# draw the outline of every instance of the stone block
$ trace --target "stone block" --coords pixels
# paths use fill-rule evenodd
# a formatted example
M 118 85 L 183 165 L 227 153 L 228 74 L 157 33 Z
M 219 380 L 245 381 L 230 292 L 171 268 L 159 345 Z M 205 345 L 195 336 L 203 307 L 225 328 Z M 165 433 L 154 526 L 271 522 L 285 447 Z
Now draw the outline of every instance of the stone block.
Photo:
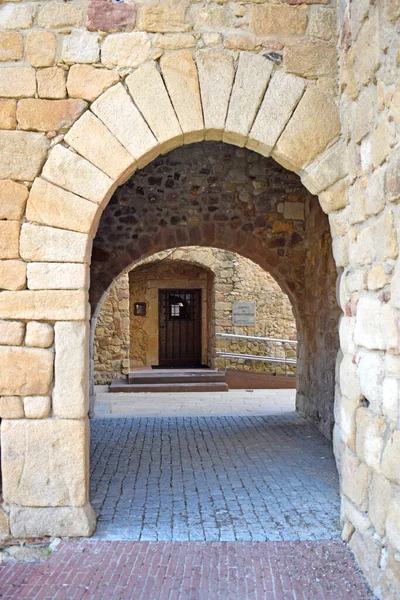
M 23 185 L 10 180 L 0 180 L 0 219 L 18 220 L 21 219 L 25 211 L 26 202 L 28 197 L 28 189 Z
M 368 486 L 369 476 L 368 467 L 362 462 L 350 450 L 345 449 L 341 457 L 340 466 L 341 464 L 342 486 L 342 491 L 360 510 L 365 511 L 368 505 Z
M 354 554 L 357 558 L 357 561 L 370 583 L 377 581 L 381 572 L 380 570 L 381 550 L 382 549 L 381 544 L 368 533 L 362 535 L 356 531 L 353 535 L 349 543 L 349 545 Z
M 48 2 L 40 8 L 38 16 L 38 23 L 39 27 L 51 29 L 72 26 L 80 26 L 82 22 L 82 8 L 79 4 L 71 2 L 70 3 L 52 2 Z
M 272 70 L 272 63 L 264 59 L 261 55 L 256 55 L 245 51 L 240 54 L 235 78 L 230 99 L 223 140 L 228 143 L 232 143 L 240 146 L 244 146 L 246 139 L 265 93 L 270 77 Z
M 377 15 L 373 15 L 362 24 L 355 46 L 355 66 L 358 80 L 364 85 L 370 82 L 374 77 L 380 65 L 381 59 L 381 55 L 379 35 L 379 24 Z
M 5 540 L 9 539 L 10 535 L 10 531 L 9 520 L 8 516 L 4 511 L 2 507 L 0 507 L 0 540 Z
M 159 154 L 158 143 L 136 106 L 122 84 L 117 84 L 102 94 L 93 104 L 91 108 L 98 118 L 105 124 L 107 128 L 116 138 L 135 160 L 142 160 L 145 164 L 154 158 Z M 133 163 L 133 159 L 131 157 L 129 165 Z
M 300 220 L 304 221 L 305 217 L 305 208 L 303 202 L 284 202 L 284 211 L 283 213 L 284 219 L 293 220 Z
M 353 356 L 349 354 L 344 354 L 343 358 L 340 365 L 340 385 L 341 393 L 349 399 L 355 402 L 359 402 L 362 398 L 362 395 L 359 378 L 357 372 L 357 366 L 353 360 Z
M 149 62 L 142 65 L 126 78 L 126 83 L 129 91 L 135 103 L 144 117 L 158 141 L 163 145 L 163 149 L 171 149 L 180 145 L 183 140 L 183 135 L 169 96 L 160 73 L 154 62 Z
M 16 109 L 17 105 L 15 100 L 9 99 L 0 99 L 0 129 L 11 130 L 16 129 Z
M 51 401 L 49 396 L 28 396 L 23 399 L 23 403 L 24 407 L 25 417 L 29 419 L 43 419 L 48 417 L 50 413 L 51 405 Z
M 299 41 L 293 44 L 286 46 L 283 52 L 283 67 L 286 72 L 291 73 L 305 77 L 318 77 L 335 74 L 338 68 L 337 61 L 337 51 L 336 46 L 327 42 L 314 40 L 307 40 L 305 41 Z
M 88 504 L 83 507 L 36 508 L 18 507 L 11 507 L 10 518 L 12 535 L 16 538 L 39 537 L 45 536 L 60 537 L 89 537 L 94 533 L 96 525 L 96 517 L 92 507 Z
M 249 28 L 254 33 L 258 35 L 269 35 L 296 36 L 303 35 L 307 27 L 308 11 L 301 7 L 292 7 L 285 5 L 264 4 L 262 5 L 252 5 L 251 10 Z
M 354 117 L 351 124 L 353 128 L 354 141 L 358 143 L 373 130 L 375 123 L 376 90 L 377 88 L 372 84 L 368 87 L 363 89 L 355 106 L 355 110 Z
M 73 98 L 80 98 L 92 102 L 104 91 L 119 81 L 119 77 L 118 73 L 104 69 L 96 68 L 90 65 L 78 64 L 71 66 L 68 74 L 67 87 L 69 96 Z
M 53 345 L 54 335 L 54 330 L 51 324 L 32 321 L 27 323 L 25 345 L 29 347 L 48 348 Z
M 18 124 L 20 129 L 42 131 L 67 131 L 71 126 L 79 117 L 87 107 L 87 103 L 79 99 L 51 100 L 37 99 L 25 99 L 18 102 L 17 115 Z
M 218 52 L 211 50 L 198 51 L 196 58 L 200 87 L 206 140 L 221 140 L 223 133 L 232 87 L 234 76 L 234 66 L 232 57 L 224 53 Z
M 344 208 L 348 205 L 349 200 L 348 195 L 348 186 L 347 182 L 342 180 L 338 182 L 331 187 L 325 191 L 319 194 L 319 199 L 321 206 L 322 210 L 327 214 L 337 211 Z
M 307 32 L 309 36 L 319 38 L 328 41 L 335 37 L 337 28 L 335 11 L 324 7 L 315 7 L 310 11 L 308 28 Z
M 345 178 L 349 172 L 349 163 L 348 148 L 344 143 L 340 141 L 331 148 L 329 148 L 323 156 L 318 158 L 317 161 L 305 169 L 306 174 L 302 176 L 302 182 L 311 193 L 317 194 L 328 188 L 340 180 Z
M 357 507 L 345 497 L 343 496 L 341 506 L 341 519 L 349 520 L 353 524 L 358 533 L 365 534 L 371 527 L 371 523 L 368 517 L 368 514 Z
M 349 263 L 349 247 L 348 240 L 346 236 L 341 236 L 343 237 L 333 239 L 332 244 L 332 251 L 336 266 L 339 267 L 346 267 Z
M 382 264 L 378 264 L 369 271 L 368 276 L 368 289 L 374 291 L 378 290 L 382 288 L 389 283 L 389 279 L 387 273 L 386 273 Z
M 196 31 L 203 31 L 207 30 L 214 31 L 221 31 L 221 29 L 230 28 L 233 26 L 233 18 L 232 11 L 226 10 L 225 6 L 219 6 L 216 4 L 207 3 L 209 4 L 198 4 L 191 9 L 188 17 L 188 21 L 193 24 L 193 29 Z M 239 9 L 238 5 L 232 9 Z
M 397 493 L 393 494 L 388 510 L 386 524 L 386 530 L 387 538 L 389 542 L 392 546 L 396 552 L 400 552 L 400 495 L 397 491 Z
M 185 144 L 200 141 L 204 138 L 204 128 L 198 76 L 196 66 L 190 51 L 183 50 L 172 54 L 165 55 L 160 59 L 161 67 L 165 83 L 179 121 L 184 137 Z
M 12 259 L 19 258 L 19 242 L 21 223 L 18 221 L 0 221 L 0 259 Z
M 194 35 L 189 33 L 178 33 L 174 34 L 169 34 L 161 35 L 157 37 L 155 42 L 155 46 L 167 50 L 178 50 L 186 48 L 191 48 L 196 46 L 196 39 Z
M 2 425 L 3 485 L 4 500 L 9 504 L 37 507 L 67 506 L 84 507 L 88 499 L 88 449 L 89 431 L 87 419 L 78 420 L 64 419 L 40 419 L 32 420 L 6 421 Z
M 399 380 L 394 377 L 385 377 L 383 381 L 382 388 L 382 409 L 383 415 L 390 419 L 393 423 L 397 423 L 399 415 L 399 405 L 400 395 Z
M 7 29 L 11 30 L 18 29 L 29 29 L 32 25 L 35 12 L 35 6 L 32 4 L 23 4 L 19 5 L 6 3 L 0 9 L 0 29 Z
M 36 262 L 72 262 L 88 262 L 90 253 L 90 243 L 89 236 L 86 234 L 27 223 L 22 226 L 20 245 L 21 257 L 27 261 Z
M 99 0 L 94 0 L 88 5 L 86 16 L 86 26 L 89 31 L 118 32 L 119 31 L 130 31 L 134 28 L 136 16 L 135 6 L 128 4 L 121 4 L 106 2 Z
M 5 261 L 0 261 L 0 289 L 9 290 L 14 290 L 14 291 L 23 289 L 26 285 L 26 265 L 23 261 L 15 260 L 7 260 Z
M 53 65 L 56 59 L 57 41 L 57 37 L 53 32 L 49 31 L 31 30 L 33 31 L 28 32 L 26 39 L 26 53 L 28 61 L 33 67 L 49 67 Z
M 106 202 L 111 195 L 114 189 L 114 181 L 85 159 L 61 146 L 57 144 L 52 150 L 43 168 L 43 175 L 46 179 L 63 188 L 99 204 Z
M 400 430 L 394 430 L 387 441 L 383 451 L 381 463 L 381 472 L 386 478 L 398 485 L 400 484 L 400 463 L 399 459 L 400 445 Z
M 380 467 L 380 462 L 387 425 L 386 420 L 376 415 L 368 408 L 360 407 L 356 413 L 356 426 L 357 430 L 356 437 L 356 447 L 357 455 L 369 466 L 378 471 Z
M 51 321 L 60 320 L 83 320 L 87 318 L 88 311 L 87 292 L 79 290 L 75 291 L 60 290 L 38 291 L 23 290 L 19 292 L 4 291 L 0 295 L 0 318 L 9 319 L 42 320 L 47 320 Z M 23 395 L 40 394 L 46 394 L 48 390 L 36 391 L 38 392 L 28 390 Z M 28 360 L 31 354 L 27 354 L 26 357 L 21 356 L 22 362 L 25 358 Z M 28 352 L 37 352 L 33 349 L 24 349 Z M 17 392 L 9 392 L 13 394 Z
M 4 321 L 0 320 L 0 345 L 6 345 L 17 346 L 21 345 L 24 339 L 25 329 L 25 324 L 20 322 L 14 321 Z
M 24 418 L 24 412 L 22 398 L 19 396 L 0 396 L 0 419 L 20 419 Z
M 144 31 L 157 33 L 186 31 L 189 27 L 186 22 L 186 13 L 189 3 L 184 0 L 169 0 L 165 2 L 158 1 L 140 5 L 137 20 L 137 29 Z
M 28 288 L 32 290 L 59 289 L 88 289 L 89 285 L 89 270 L 87 265 L 76 263 L 27 263 Z
M 361 349 L 357 357 L 358 367 L 358 374 L 360 381 L 361 390 L 365 398 L 369 401 L 371 410 L 378 414 L 381 414 L 382 390 L 382 386 L 384 374 L 384 362 L 382 353 Z
M 364 204 L 365 210 L 368 215 L 379 214 L 384 207 L 386 202 L 384 187 L 385 168 L 381 168 L 375 170 L 368 178 L 367 184 L 365 188 L 364 199 L 365 200 Z
M 6 396 L 37 395 L 48 394 L 53 376 L 53 354 L 47 350 L 11 346 L 9 347 L 0 347 L 0 357 L 2 367 L 0 385 L 0 396 Z M 4 295 L 11 294 L 17 295 L 12 292 L 2 292 L 1 299 Z M 24 292 L 18 292 L 19 295 Z
M 383 537 L 385 534 L 385 524 L 389 506 L 392 496 L 392 488 L 390 482 L 384 477 L 377 473 L 373 473 L 369 490 L 369 517 L 378 535 Z
M 357 307 L 357 317 L 355 331 L 355 341 L 357 345 L 366 347 L 371 350 L 382 350 L 386 349 L 386 345 L 382 327 L 382 304 L 378 298 L 364 296 L 360 298 Z
M 373 133 L 371 140 L 371 158 L 373 167 L 376 168 L 384 162 L 388 157 L 392 147 L 396 144 L 396 131 L 393 123 L 384 118 L 379 121 L 379 122 Z M 383 191 L 383 172 L 382 170 L 381 181 L 381 194 Z
M 63 42 L 61 57 L 64 62 L 68 64 L 79 63 L 95 63 L 99 61 L 100 50 L 98 38 L 97 34 L 82 30 L 75 30 L 67 36 L 66 36 Z
M 340 133 L 340 120 L 336 104 L 324 94 L 315 88 L 308 88 L 302 97 L 295 111 L 278 141 L 273 157 L 284 166 L 295 170 L 317 158 Z M 312 129 L 313 135 L 308 135 Z
M 37 79 L 38 93 L 40 98 L 57 99 L 61 99 L 66 98 L 66 73 L 63 68 L 54 67 L 50 67 L 37 71 Z
M 97 215 L 99 208 L 97 204 L 87 200 L 50 183 L 43 179 L 37 178 L 33 183 L 28 200 L 26 214 L 27 220 L 42 224 L 83 233 L 92 233 L 97 225 Z
M 8 67 L 0 70 L 0 96 L 7 98 L 17 97 L 16 98 L 35 96 L 36 91 L 36 83 L 35 70 L 29 67 Z
M 111 69 L 115 67 L 126 68 L 135 68 L 151 58 L 151 44 L 147 34 L 140 32 L 133 32 L 131 33 L 124 33 L 112 34 L 107 37 L 102 45 L 101 60 L 104 65 Z
M 12 61 L 21 60 L 23 56 L 23 37 L 20 33 L 12 32 L 0 32 L 0 61 Z
M 55 324 L 55 381 L 53 393 L 53 413 L 55 417 L 73 419 L 82 418 L 87 415 L 89 407 L 88 403 L 89 343 L 89 330 L 88 323 L 63 322 Z
M 0 131 L 0 179 L 13 179 L 25 181 L 32 181 L 38 174 L 44 162 L 48 147 L 48 141 L 44 135 L 45 134 L 19 131 Z

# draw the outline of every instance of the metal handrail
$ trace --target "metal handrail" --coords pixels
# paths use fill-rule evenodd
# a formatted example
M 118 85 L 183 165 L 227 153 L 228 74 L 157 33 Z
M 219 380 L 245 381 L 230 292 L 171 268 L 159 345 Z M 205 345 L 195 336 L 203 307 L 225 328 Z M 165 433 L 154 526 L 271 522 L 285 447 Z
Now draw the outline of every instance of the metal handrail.
M 225 351 L 216 351 L 216 355 L 224 358 L 224 366 L 226 370 L 226 360 L 230 358 L 250 360 L 274 363 L 280 363 L 285 365 L 285 375 L 287 375 L 287 365 L 297 365 L 297 359 L 289 358 L 286 357 L 286 349 L 283 345 L 283 350 L 285 354 L 285 357 L 263 355 L 243 354 L 239 352 L 227 352 L 226 342 L 230 339 L 241 339 L 259 342 L 272 342 L 282 344 L 290 343 L 289 344 L 297 345 L 297 340 L 290 340 L 286 339 L 244 335 L 224 333 L 216 333 L 216 336 L 225 339 Z

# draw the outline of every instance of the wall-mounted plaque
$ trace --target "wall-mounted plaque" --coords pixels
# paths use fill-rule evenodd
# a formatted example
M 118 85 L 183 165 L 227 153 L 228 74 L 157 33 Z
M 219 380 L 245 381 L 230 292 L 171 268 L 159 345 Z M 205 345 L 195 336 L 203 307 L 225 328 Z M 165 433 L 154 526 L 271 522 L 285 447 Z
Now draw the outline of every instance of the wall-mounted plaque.
M 134 315 L 137 316 L 146 316 L 146 303 L 142 302 L 138 302 L 134 304 Z
M 255 325 L 256 321 L 256 302 L 233 302 L 232 307 L 232 324 L 238 326 L 248 326 Z

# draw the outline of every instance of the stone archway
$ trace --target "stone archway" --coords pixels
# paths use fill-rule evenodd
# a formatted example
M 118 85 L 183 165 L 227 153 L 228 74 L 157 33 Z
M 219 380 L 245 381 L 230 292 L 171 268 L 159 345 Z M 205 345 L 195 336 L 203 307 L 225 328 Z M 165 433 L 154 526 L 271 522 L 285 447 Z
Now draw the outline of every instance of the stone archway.
M 4 373 L 1 394 L 51 397 L 52 411 L 42 411 L 43 419 L 3 421 L 2 428 L 4 499 L 9 510 L 12 535 L 90 535 L 94 527 L 94 517 L 88 502 L 88 327 L 89 309 L 87 300 L 88 274 L 92 239 L 102 212 L 115 189 L 158 155 L 180 145 L 204 140 L 221 140 L 255 150 L 299 174 L 305 186 L 313 193 L 319 193 L 322 206 L 328 212 L 340 207 L 343 200 L 339 193 L 328 189 L 346 174 L 346 156 L 339 141 L 340 123 L 336 105 L 324 93 L 304 79 L 277 71 L 272 74 L 272 64 L 262 56 L 241 52 L 236 71 L 231 57 L 219 52 L 199 52 L 194 60 L 186 51 L 167 54 L 161 61 L 161 74 L 154 62 L 147 63 L 129 76 L 123 84 L 118 84 L 103 93 L 76 122 L 61 143 L 53 148 L 31 190 L 20 238 L 20 253 L 27 266 L 29 290 L 5 291 L 0 294 L 0 318 L 7 320 L 46 321 L 54 325 L 55 343 L 54 376 L 53 382 L 53 355 L 50 350 L 34 348 L 0 349 Z M 341 267 L 341 246 L 334 241 L 336 264 Z

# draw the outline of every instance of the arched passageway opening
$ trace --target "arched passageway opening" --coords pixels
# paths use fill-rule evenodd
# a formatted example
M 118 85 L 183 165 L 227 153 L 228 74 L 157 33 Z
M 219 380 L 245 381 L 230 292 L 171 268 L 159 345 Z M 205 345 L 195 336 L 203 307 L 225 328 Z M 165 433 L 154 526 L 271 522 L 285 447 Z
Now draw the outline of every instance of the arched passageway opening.
M 136 174 L 115 192 L 102 216 L 93 245 L 90 297 L 94 324 L 108 289 L 120 274 L 153 254 L 183 246 L 212 247 L 240 253 L 270 273 L 291 301 L 297 325 L 298 349 L 297 408 L 329 438 L 333 427 L 334 372 L 338 345 L 337 324 L 339 313 L 335 294 L 336 272 L 332 256 L 328 219 L 322 211 L 316 198 L 305 189 L 297 176 L 277 164 L 273 159 L 265 158 L 251 151 L 215 142 L 204 142 L 177 149 L 156 159 Z

